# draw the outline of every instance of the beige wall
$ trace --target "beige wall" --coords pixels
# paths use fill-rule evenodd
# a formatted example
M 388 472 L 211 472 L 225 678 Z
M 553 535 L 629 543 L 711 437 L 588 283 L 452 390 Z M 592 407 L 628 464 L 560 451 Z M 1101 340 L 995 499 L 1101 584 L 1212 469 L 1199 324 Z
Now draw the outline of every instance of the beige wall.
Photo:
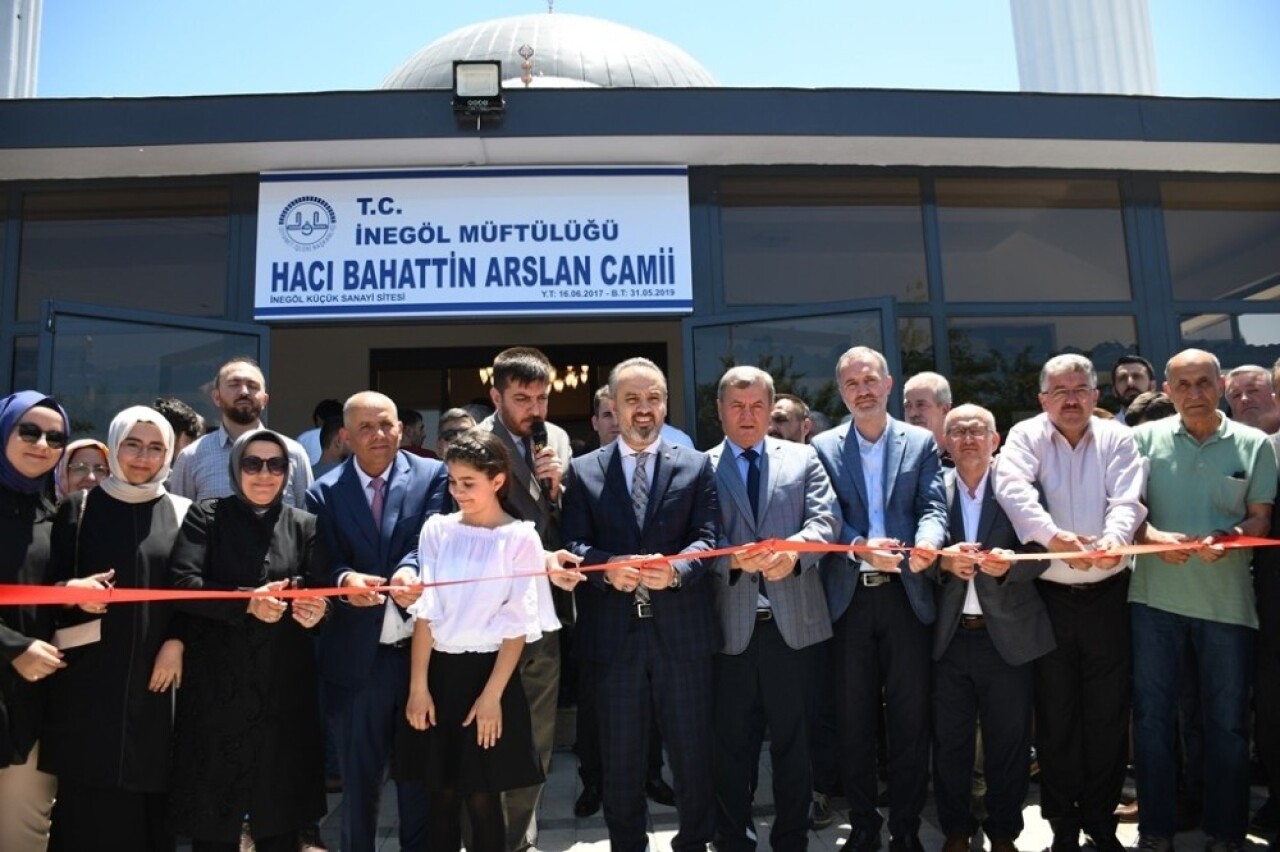
M 317 401 L 327 397 L 342 399 L 369 386 L 371 348 L 432 348 L 492 346 L 495 353 L 511 345 L 546 345 L 566 343 L 666 343 L 669 364 L 670 418 L 676 423 L 688 423 L 683 404 L 684 359 L 680 320 L 603 320 L 579 322 L 462 324 L 458 323 L 391 324 L 369 324 L 310 327 L 275 326 L 271 329 L 268 420 L 272 427 L 293 436 L 311 427 L 310 414 Z

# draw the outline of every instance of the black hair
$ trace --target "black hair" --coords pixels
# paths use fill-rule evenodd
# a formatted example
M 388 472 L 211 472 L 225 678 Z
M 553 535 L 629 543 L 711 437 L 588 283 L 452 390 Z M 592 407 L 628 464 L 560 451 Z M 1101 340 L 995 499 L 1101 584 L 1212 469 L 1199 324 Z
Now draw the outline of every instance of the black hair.
M 332 417 L 337 417 L 341 418 L 343 414 L 343 404 L 336 399 L 323 399 L 313 408 L 312 419 L 314 424 L 321 425 L 326 420 Z
M 344 421 L 341 415 L 325 418 L 320 428 L 319 440 L 322 451 L 328 448 L 339 431 L 344 425 Z
M 1172 401 L 1165 393 L 1154 391 L 1148 391 L 1138 395 L 1125 410 L 1125 425 L 1136 426 L 1142 423 L 1163 419 L 1177 413 Z
M 194 440 L 202 436 L 202 423 L 200 415 L 190 406 L 181 400 L 173 397 L 156 397 L 152 404 L 152 408 L 164 417 L 174 430 L 175 436 L 185 435 Z
M 444 459 L 446 463 L 458 462 L 473 468 L 485 474 L 489 479 L 493 479 L 500 473 L 506 477 L 498 493 L 499 498 L 505 498 L 511 482 L 511 456 L 503 441 L 489 429 L 472 428 L 452 441 L 446 450 Z
M 492 370 L 493 387 L 500 392 L 513 383 L 524 385 L 537 382 L 550 382 L 552 369 L 550 361 L 544 353 L 534 347 L 511 347 L 499 353 L 494 360 Z
M 1111 370 L 1112 384 L 1114 385 L 1117 368 L 1123 365 L 1132 364 L 1141 364 L 1145 369 L 1149 378 L 1152 382 L 1156 381 L 1156 377 L 1152 363 L 1144 357 L 1136 354 L 1126 354 L 1119 357 L 1116 361 Z

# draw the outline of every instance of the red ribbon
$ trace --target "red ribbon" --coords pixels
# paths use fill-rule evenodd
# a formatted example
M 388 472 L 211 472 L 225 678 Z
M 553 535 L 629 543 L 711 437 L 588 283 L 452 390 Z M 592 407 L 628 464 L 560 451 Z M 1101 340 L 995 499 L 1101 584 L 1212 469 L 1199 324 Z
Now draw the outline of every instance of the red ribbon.
M 0 584 L 0 605 L 74 605 L 88 603 L 104 604 L 185 600 L 245 600 L 253 598 L 275 598 L 279 599 L 331 597 L 433 587 L 444 587 L 479 582 L 549 575 L 539 571 L 402 586 L 283 589 L 271 591 L 245 590 L 185 590 L 111 587 L 95 588 L 37 585 Z M 892 551 L 908 553 L 914 549 L 904 545 L 888 547 L 801 542 L 784 539 L 770 539 L 759 542 L 709 550 L 615 561 L 575 569 L 585 573 L 625 567 L 641 567 L 692 559 L 705 559 L 748 552 L 783 551 L 806 553 L 863 553 Z M 1106 551 L 1096 551 L 1073 554 L 1051 553 L 1024 553 L 1001 557 L 1008 561 L 1037 561 L 1070 558 L 1092 560 L 1109 557 L 1199 549 L 1202 539 L 1180 544 L 1125 545 Z M 1239 536 L 1218 538 L 1215 543 L 1229 549 L 1280 546 L 1280 539 Z M 985 551 L 965 555 L 980 556 Z

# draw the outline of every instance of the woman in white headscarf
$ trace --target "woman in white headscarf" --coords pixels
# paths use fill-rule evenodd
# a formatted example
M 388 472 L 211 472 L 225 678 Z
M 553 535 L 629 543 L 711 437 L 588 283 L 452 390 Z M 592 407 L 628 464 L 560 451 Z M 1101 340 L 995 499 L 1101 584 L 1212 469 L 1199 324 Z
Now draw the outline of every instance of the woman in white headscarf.
M 54 643 L 62 645 L 66 668 L 50 680 L 50 697 L 40 759 L 41 768 L 59 777 L 59 790 L 52 818 L 50 850 L 121 849 L 170 852 L 176 847 L 167 811 L 173 690 L 181 682 L 183 647 L 169 602 L 86 604 L 63 611 Z M 51 532 L 54 575 L 71 587 L 168 588 L 168 558 L 190 501 L 165 491 L 174 445 L 174 432 L 165 418 L 153 409 L 137 405 L 120 412 L 110 424 L 108 443 L 109 476 L 94 490 L 73 493 L 60 507 Z

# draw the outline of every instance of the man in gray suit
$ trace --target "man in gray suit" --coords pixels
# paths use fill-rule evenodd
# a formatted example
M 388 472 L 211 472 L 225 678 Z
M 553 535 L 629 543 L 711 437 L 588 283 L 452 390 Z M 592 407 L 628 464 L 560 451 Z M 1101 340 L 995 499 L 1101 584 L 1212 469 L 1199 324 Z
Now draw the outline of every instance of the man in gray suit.
M 544 353 L 531 347 L 512 347 L 495 356 L 490 396 L 496 411 L 476 427 L 491 431 L 503 441 L 512 456 L 512 478 L 503 505 L 513 517 L 533 522 L 546 550 L 555 551 L 561 547 L 560 521 L 561 481 L 572 452 L 567 434 L 560 426 L 546 422 L 552 367 Z M 546 634 L 538 641 L 526 643 L 518 667 L 532 716 L 534 744 L 544 772 L 549 773 L 554 740 L 560 672 L 559 636 Z M 537 834 L 536 812 L 543 785 L 503 793 L 509 850 L 520 852 L 535 845 Z M 563 619 L 571 618 L 571 598 L 554 589 L 557 613 Z
M 774 796 L 777 812 L 770 839 L 771 849 L 782 852 L 807 849 L 811 780 L 805 700 L 813 672 L 813 646 L 833 635 L 818 567 L 821 555 L 760 548 L 716 560 L 712 568 L 716 605 L 723 640 L 714 665 L 715 713 L 715 779 L 717 799 L 716 848 L 722 852 L 750 852 L 756 848 L 755 826 L 751 818 L 753 768 L 760 754 L 762 727 L 754 722 L 762 712 L 770 730 Z M 815 452 L 809 446 L 766 437 L 775 400 L 771 375 L 753 367 L 733 367 L 719 382 L 717 405 L 725 441 L 710 451 L 719 496 L 722 546 L 782 539 L 821 543 L 833 542 L 839 530 L 833 488 Z
M 970 810 L 976 722 L 982 723 L 987 818 L 983 826 L 991 842 L 992 852 L 1016 852 L 1015 842 L 1023 827 L 1022 808 L 1030 779 L 1026 757 L 1030 750 L 1034 676 L 1032 661 L 1056 648 L 1052 625 L 1033 580 L 1045 571 L 1047 561 L 1009 561 L 1012 551 L 1039 550 L 1038 546 L 1023 546 L 995 496 L 991 472 L 992 458 L 1000 439 L 991 412 L 971 403 L 954 408 L 946 415 L 942 431 L 956 468 L 944 474 L 951 544 L 941 552 L 940 566 L 929 572 L 939 584 L 933 639 L 933 779 L 939 818 L 946 840 L 942 852 L 967 852 L 978 825 Z

